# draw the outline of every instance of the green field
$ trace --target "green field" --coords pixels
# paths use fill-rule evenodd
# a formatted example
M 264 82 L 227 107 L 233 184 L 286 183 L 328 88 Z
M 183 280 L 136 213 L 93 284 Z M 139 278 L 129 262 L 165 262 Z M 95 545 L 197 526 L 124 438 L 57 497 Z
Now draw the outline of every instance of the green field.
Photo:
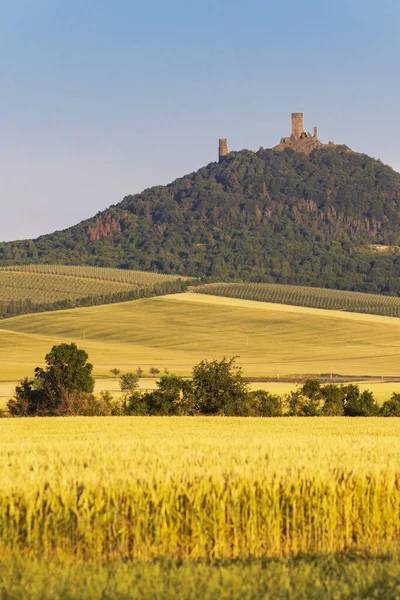
M 334 289 L 277 284 L 263 283 L 214 283 L 192 287 L 193 291 L 204 294 L 264 302 L 280 303 L 288 305 L 363 313 L 395 317 L 400 317 L 400 298 L 396 296 L 388 296 L 346 291 Z
M 386 317 L 272 304 L 187 293 L 123 303 L 21 316 L 2 321 L 0 331 L 0 380 L 15 380 L 25 375 L 31 375 L 35 366 L 43 363 L 44 356 L 54 344 L 73 341 L 88 351 L 96 375 L 108 374 L 112 367 L 127 371 L 140 366 L 146 370 L 153 366 L 189 376 L 193 364 L 204 358 L 220 358 L 224 356 L 237 356 L 246 376 L 267 376 L 297 374 L 339 373 L 346 375 L 396 376 L 400 374 L 400 319 Z
M 400 456 L 400 432 L 397 419 L 295 418 L 276 419 L 254 418 L 158 417 L 77 418 L 0 419 L 0 597 L 33 600 L 97 599 L 235 599 L 392 599 L 399 598 L 400 485 L 398 467 Z

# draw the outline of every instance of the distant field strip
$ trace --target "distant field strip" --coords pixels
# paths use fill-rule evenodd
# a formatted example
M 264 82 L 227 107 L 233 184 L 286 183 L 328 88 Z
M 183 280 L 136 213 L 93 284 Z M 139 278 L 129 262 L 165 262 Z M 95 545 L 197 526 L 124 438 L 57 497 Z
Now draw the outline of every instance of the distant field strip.
M 84 266 L 38 264 L 36 265 L 28 265 L 0 267 L 0 278 L 4 272 L 18 272 L 36 274 L 51 275 L 98 280 L 114 282 L 136 286 L 139 286 L 177 280 L 180 276 L 149 272 L 108 268 Z
M 7 271 L 5 272 L 0 270 L 0 300 L 24 300 L 28 298 L 34 303 L 49 302 L 53 302 L 66 299 L 76 299 L 86 297 L 92 295 L 100 295 L 130 290 L 133 286 L 126 283 L 96 279 L 87 279 L 75 276 L 55 275 L 28 272 L 15 272 Z
M 179 278 L 175 276 L 144 272 L 92 267 L 53 265 L 28 265 L 24 266 L 0 267 L 0 315 L 7 316 L 57 308 L 67 308 L 80 303 L 85 305 L 132 299 L 141 295 L 151 295 L 149 292 L 157 287 L 157 293 L 162 293 L 161 285 L 167 289 Z
M 347 311 L 394 317 L 400 317 L 400 298 L 396 297 L 345 291 L 332 289 L 261 283 L 211 283 L 191 288 L 194 292 L 198 293 L 264 302 L 283 304 L 305 307 Z

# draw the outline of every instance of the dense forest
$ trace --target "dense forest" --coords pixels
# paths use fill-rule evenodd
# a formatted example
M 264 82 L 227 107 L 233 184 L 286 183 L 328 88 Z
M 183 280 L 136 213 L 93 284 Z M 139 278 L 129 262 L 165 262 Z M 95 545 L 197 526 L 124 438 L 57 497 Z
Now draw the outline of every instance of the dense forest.
M 231 152 L 219 164 L 213 163 L 166 186 L 157 186 L 132 196 L 76 226 L 31 240 L 0 243 L 0 265 L 39 263 L 87 264 L 100 266 L 150 270 L 228 281 L 238 280 L 306 285 L 400 295 L 400 252 L 376 253 L 367 249 L 370 244 L 400 245 L 400 175 L 378 160 L 350 151 L 344 145 L 316 149 L 308 156 L 288 148 L 282 151 L 268 150 Z

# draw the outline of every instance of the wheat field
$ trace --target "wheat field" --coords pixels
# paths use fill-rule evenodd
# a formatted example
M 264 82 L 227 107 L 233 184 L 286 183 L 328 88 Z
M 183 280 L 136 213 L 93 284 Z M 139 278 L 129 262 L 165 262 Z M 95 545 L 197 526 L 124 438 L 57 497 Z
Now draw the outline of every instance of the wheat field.
M 400 353 L 400 319 L 387 317 L 307 308 L 187 293 L 122 303 L 21 316 L 3 320 L 0 325 L 0 380 L 16 380 L 26 375 L 32 375 L 34 367 L 43 364 L 44 356 L 54 344 L 73 341 L 86 350 L 98 376 L 108 374 L 110 369 L 115 367 L 126 371 L 141 366 L 147 374 L 150 367 L 166 368 L 178 374 L 189 375 L 193 365 L 203 359 L 238 356 L 237 363 L 242 365 L 246 376 L 267 376 L 300 374 L 335 373 L 360 376 L 399 375 Z
M 0 419 L 0 548 L 2 556 L 82 559 L 111 560 L 123 557 L 146 561 L 157 558 L 182 559 L 234 559 L 247 556 L 254 558 L 360 550 L 378 553 L 397 543 L 400 533 L 400 431 L 397 419 L 293 418 L 280 419 L 224 418 L 84 418 Z

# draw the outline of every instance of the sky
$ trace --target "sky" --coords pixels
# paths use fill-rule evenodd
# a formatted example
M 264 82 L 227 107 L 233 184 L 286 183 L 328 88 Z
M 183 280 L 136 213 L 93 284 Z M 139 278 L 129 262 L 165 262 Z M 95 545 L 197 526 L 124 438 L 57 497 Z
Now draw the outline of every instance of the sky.
M 154 185 L 166 184 L 217 159 L 218 137 L 228 137 L 230 150 L 275 146 L 282 137 L 290 134 L 290 112 L 304 112 L 306 131 L 318 124 L 320 140 L 348 144 L 352 149 L 376 157 L 400 171 L 400 35 L 400 1 L 394 0 L 179 0 L 0 0 L 0 197 L 1 201 L 0 240 L 32 238 L 74 225 L 130 195 Z

